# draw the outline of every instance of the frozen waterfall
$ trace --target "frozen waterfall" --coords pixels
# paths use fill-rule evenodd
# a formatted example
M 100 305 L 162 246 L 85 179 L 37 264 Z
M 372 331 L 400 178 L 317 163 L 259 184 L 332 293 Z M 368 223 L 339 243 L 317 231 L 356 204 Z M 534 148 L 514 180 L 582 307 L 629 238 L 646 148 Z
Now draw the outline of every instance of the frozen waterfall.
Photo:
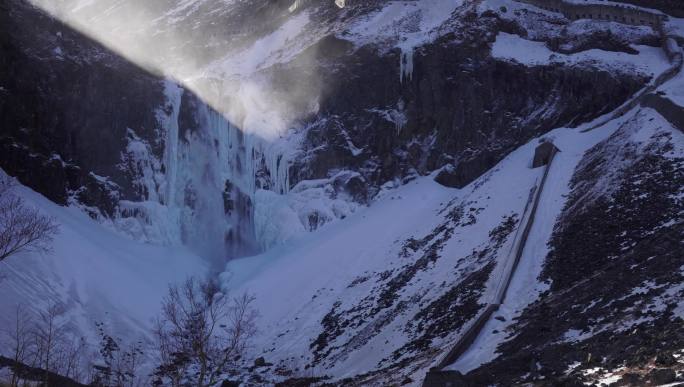
M 257 190 L 268 189 L 277 194 L 286 194 L 289 190 L 289 166 L 285 150 L 254 134 L 248 134 L 230 122 L 222 115 L 173 82 L 167 81 L 164 88 L 166 102 L 157 115 L 160 128 L 159 140 L 163 145 L 163 154 L 158 160 L 152 151 L 152 147 L 131 133 L 127 152 L 123 157 L 137 168 L 137 184 L 146 195 L 146 200 L 140 202 L 122 201 L 118 217 L 115 221 L 116 227 L 138 239 L 156 243 L 185 245 L 220 268 L 227 259 L 257 252 L 265 243 L 258 240 L 254 223 L 254 204 Z M 187 105 L 182 117 L 183 103 Z M 192 124 L 187 124 L 189 114 Z

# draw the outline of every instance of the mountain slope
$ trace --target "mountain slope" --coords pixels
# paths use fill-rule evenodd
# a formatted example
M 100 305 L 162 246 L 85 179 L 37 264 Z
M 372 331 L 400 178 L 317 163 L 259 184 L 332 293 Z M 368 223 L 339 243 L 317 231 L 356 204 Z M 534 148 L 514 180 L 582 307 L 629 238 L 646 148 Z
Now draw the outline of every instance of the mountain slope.
M 182 246 L 158 246 L 136 242 L 103 226 L 76 208 L 61 207 L 39 194 L 23 186 L 17 186 L 12 191 L 24 200 L 26 204 L 55 219 L 59 229 L 49 252 L 44 253 L 26 252 L 12 256 L 2 263 L 2 271 L 0 307 L 3 311 L 0 322 L 5 327 L 13 327 L 17 305 L 37 315 L 55 305 L 60 306 L 59 322 L 66 325 L 68 332 L 77 338 L 84 337 L 87 343 L 85 357 L 97 351 L 96 323 L 105 323 L 111 331 L 107 333 L 119 338 L 127 345 L 140 340 L 147 342 L 151 339 L 152 322 L 160 310 L 160 302 L 166 292 L 167 285 L 184 280 L 188 275 L 205 276 L 209 269 L 205 261 Z M 9 343 L 9 330 L 3 330 L 3 343 Z M 10 345 L 3 345 L 2 354 L 9 356 Z
M 408 377 L 415 381 L 422 381 L 422 374 L 443 355 L 495 289 L 509 254 L 511 239 L 532 188 L 542 169 L 529 169 L 536 140 L 517 150 L 491 171 L 463 190 L 440 189 L 429 180 L 420 179 L 388 194 L 366 210 L 318 233 L 260 256 L 231 262 L 225 275 L 228 288 L 247 289 L 256 293 L 262 316 L 262 332 L 269 332 L 258 340 L 264 355 L 271 361 L 281 360 L 284 365 L 310 366 L 315 376 L 329 375 L 337 379 L 362 374 L 356 383 L 398 383 Z M 636 127 L 645 113 L 627 117 L 585 134 L 573 129 L 559 129 L 548 134 L 560 150 L 549 175 L 536 222 L 508 296 L 500 313 L 505 323 L 495 319 L 484 331 L 494 333 L 462 358 L 457 369 L 473 370 L 492 355 L 511 320 L 518 317 L 542 293 L 548 295 L 545 272 L 554 264 L 546 262 L 547 244 L 558 239 L 563 222 L 561 211 L 576 181 L 571 184 L 574 170 L 592 147 L 599 142 L 617 135 L 623 126 Z M 593 272 L 587 268 L 577 268 L 582 273 Z M 656 123 L 643 130 L 657 130 Z M 552 290 L 557 282 L 550 280 Z
M 569 200 L 555 228 L 541 278 L 551 282 L 550 289 L 505 330 L 509 339 L 498 347 L 499 357 L 472 372 L 475 384 L 492 382 L 491 375 L 496 375 L 496 381 L 509 380 L 520 382 L 533 379 L 598 381 L 611 378 L 637 384 L 656 383 L 659 368 L 681 368 L 677 361 L 661 360 L 680 357 L 682 328 L 681 285 L 683 244 L 682 239 L 682 131 L 674 128 L 653 110 L 644 109 L 637 112 L 612 135 L 589 151 L 573 176 Z
M 262 385 L 294 378 L 321 378 L 338 385 L 420 385 L 431 367 L 452 363 L 431 373 L 464 385 L 590 383 L 623 378 L 627 384 L 654 383 L 680 373 L 681 342 L 682 152 L 681 54 L 674 17 L 662 30 L 598 20 L 567 20 L 560 14 L 510 0 L 455 1 L 435 0 L 351 4 L 340 12 L 331 2 L 309 2 L 291 15 L 282 2 L 195 1 L 70 0 L 61 2 L 10 0 L 0 5 L 0 167 L 23 184 L 19 195 L 57 219 L 63 228 L 50 255 L 25 254 L 4 264 L 0 313 L 7 319 L 18 302 L 41 312 L 53 301 L 66 307 L 64 319 L 93 346 L 96 340 L 93 322 L 103 320 L 126 339 L 146 338 L 166 286 L 189 275 L 219 275 L 226 291 L 254 293 L 260 331 L 238 377 L 247 385 Z M 510 271 L 536 195 L 540 203 L 505 299 L 474 337 L 473 345 L 452 362 L 447 354 L 494 303 Z M 558 150 L 541 191 L 544 168 L 531 168 L 540 142 L 553 142 Z M 253 358 L 262 356 L 273 365 L 252 366 Z

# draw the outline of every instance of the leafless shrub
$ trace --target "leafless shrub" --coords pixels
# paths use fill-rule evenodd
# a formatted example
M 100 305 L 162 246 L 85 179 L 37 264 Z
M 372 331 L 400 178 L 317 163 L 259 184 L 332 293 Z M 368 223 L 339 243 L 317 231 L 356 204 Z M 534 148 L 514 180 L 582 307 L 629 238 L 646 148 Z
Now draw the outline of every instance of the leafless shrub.
M 64 340 L 58 345 L 55 357 L 53 372 L 77 381 L 82 381 L 86 378 L 85 364 L 87 349 L 87 343 L 83 337 L 78 337 L 74 334 L 70 334 L 65 336 Z
M 46 251 L 50 249 L 53 237 L 58 231 L 58 227 L 53 218 L 44 215 L 35 209 L 26 206 L 21 198 L 12 193 L 14 182 L 10 177 L 0 176 L 0 262 L 21 251 Z
M 103 323 L 97 323 L 96 325 L 100 339 L 99 353 L 101 361 L 97 362 L 93 364 L 93 373 L 90 384 L 92 385 L 106 387 L 115 387 L 132 386 L 140 384 L 137 375 L 139 366 L 144 355 L 142 341 L 131 345 L 125 346 L 121 345 L 121 340 L 110 336 L 107 332 Z
M 38 363 L 39 367 L 45 370 L 44 385 L 48 385 L 48 372 L 52 370 L 57 371 L 57 362 L 53 363 L 62 344 L 66 339 L 66 327 L 61 318 L 65 310 L 61 304 L 53 304 L 45 310 L 39 313 L 38 320 L 34 328 L 33 334 L 35 346 L 37 353 Z
M 250 340 L 256 334 L 255 325 L 256 313 L 252 307 L 254 298 L 245 294 L 232 299 L 221 293 L 217 284 L 213 281 L 199 281 L 190 277 L 182 286 L 170 286 L 168 294 L 162 304 L 162 313 L 156 324 L 156 334 L 161 363 L 157 368 L 155 374 L 155 384 L 177 386 L 188 384 L 203 387 L 216 384 L 225 373 L 232 368 L 243 355 Z
M 17 306 L 12 324 L 7 329 L 12 358 L 15 364 L 11 367 L 12 377 L 9 386 L 14 387 L 21 385 L 22 380 L 27 377 L 31 380 L 41 380 L 43 385 L 47 386 L 50 378 L 49 373 L 57 374 L 76 380 L 82 380 L 84 376 L 83 371 L 85 366 L 83 362 L 86 349 L 85 341 L 69 330 L 64 318 L 65 309 L 59 304 L 53 303 L 46 310 L 39 313 L 34 313 L 24 306 Z M 30 367 L 35 371 L 27 371 L 26 367 Z
M 15 312 L 15 317 L 12 325 L 7 330 L 12 359 L 15 363 L 15 365 L 12 369 L 12 376 L 10 382 L 10 387 L 17 387 L 19 383 L 19 371 L 16 365 L 25 363 L 31 349 L 30 329 L 31 317 L 29 313 L 22 306 L 17 305 Z

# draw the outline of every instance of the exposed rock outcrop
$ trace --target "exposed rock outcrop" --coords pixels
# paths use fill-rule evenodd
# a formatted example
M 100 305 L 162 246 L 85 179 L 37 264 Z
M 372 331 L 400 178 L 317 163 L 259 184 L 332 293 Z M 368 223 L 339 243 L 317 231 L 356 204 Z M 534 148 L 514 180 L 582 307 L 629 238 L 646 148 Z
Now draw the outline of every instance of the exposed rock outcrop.
M 613 74 L 593 68 L 550 66 L 528 67 L 514 63 L 493 60 L 489 55 L 489 44 L 503 24 L 495 19 L 478 19 L 460 28 L 460 35 L 449 35 L 415 52 L 413 80 L 404 84 L 398 83 L 399 61 L 398 49 L 382 56 L 373 46 L 363 47 L 344 56 L 335 56 L 331 62 L 322 61 L 322 66 L 328 69 L 323 80 L 325 93 L 317 121 L 308 132 L 303 151 L 306 156 L 295 161 L 291 173 L 291 181 L 325 177 L 332 170 L 347 168 L 359 170 L 370 183 L 371 194 L 386 181 L 405 178 L 415 174 L 425 174 L 447 165 L 452 166 L 443 173 L 443 181 L 450 186 L 463 187 L 490 168 L 512 150 L 534 137 L 558 126 L 573 126 L 616 108 L 648 80 L 635 75 Z M 342 45 L 336 41 L 321 41 L 321 46 Z
M 6 172 L 19 178 L 22 183 L 32 187 L 57 203 L 66 204 L 72 195 L 83 204 L 97 208 L 111 216 L 118 200 L 123 198 L 134 199 L 142 197 L 134 188 L 131 171 L 120 168 L 121 154 L 126 148 L 128 130 L 134 130 L 137 136 L 156 146 L 158 152 L 161 145 L 156 137 L 160 129 L 156 113 L 164 102 L 163 87 L 159 79 L 125 61 L 33 7 L 28 2 L 14 1 L 4 2 L 0 15 L 0 35 L 2 40 L 0 66 L 0 125 L 2 129 L 0 136 L 0 165 Z
M 520 319 L 512 326 L 510 339 L 499 346 L 500 357 L 465 375 L 470 382 L 479 385 L 493 383 L 515 384 L 530 382 L 552 385 L 593 381 L 598 374 L 586 371 L 592 369 L 623 374 L 621 385 L 657 385 L 664 380 L 672 381 L 673 372 L 682 368 L 681 363 L 665 360 L 684 345 L 681 317 L 675 312 L 684 295 L 681 289 L 684 248 L 684 227 L 679 216 L 684 209 L 681 198 L 684 181 L 684 160 L 670 154 L 677 133 L 665 128 L 651 133 L 646 141 L 634 139 L 642 124 L 637 119 L 588 152 L 575 173 L 572 192 L 563 215 L 557 223 L 542 278 L 550 282 L 550 289 L 539 300 L 524 311 Z

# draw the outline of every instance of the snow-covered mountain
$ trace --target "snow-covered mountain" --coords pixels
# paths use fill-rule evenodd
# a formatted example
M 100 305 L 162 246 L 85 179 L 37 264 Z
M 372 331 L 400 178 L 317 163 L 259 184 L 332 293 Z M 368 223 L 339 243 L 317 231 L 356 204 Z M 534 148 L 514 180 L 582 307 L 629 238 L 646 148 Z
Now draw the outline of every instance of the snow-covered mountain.
M 348 1 L 342 10 L 331 1 L 305 2 L 293 13 L 285 1 L 6 0 L 0 9 L 0 168 L 21 183 L 16 193 L 61 224 L 51 253 L 23 253 L 2 263 L 0 324 L 9 325 L 16 303 L 39 311 L 56 302 L 65 306 L 64 319 L 91 342 L 97 341 L 95 323 L 105 321 L 116 334 L 129 340 L 147 339 L 167 285 L 191 275 L 219 276 L 225 291 L 255 294 L 259 331 L 244 363 L 261 356 L 267 363 L 228 377 L 248 385 L 333 383 L 339 385 L 493 385 L 585 383 L 663 384 L 682 377 L 684 346 L 683 268 L 684 110 L 681 69 L 684 23 L 681 6 L 664 0 L 639 9 L 625 8 L 625 2 L 581 2 L 588 12 L 577 20 L 533 1 L 495 0 Z M 629 12 L 646 12 L 663 19 L 662 26 L 632 19 Z

